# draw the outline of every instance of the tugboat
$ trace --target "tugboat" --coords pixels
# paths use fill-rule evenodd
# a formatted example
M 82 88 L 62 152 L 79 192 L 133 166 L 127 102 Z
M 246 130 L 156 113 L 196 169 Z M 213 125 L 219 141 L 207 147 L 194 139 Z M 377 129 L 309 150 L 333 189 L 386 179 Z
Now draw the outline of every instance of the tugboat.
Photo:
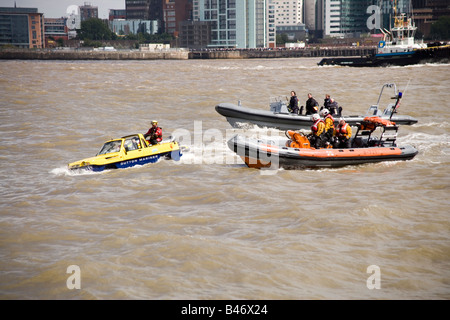
M 237 134 L 227 142 L 229 148 L 242 158 L 248 167 L 260 169 L 264 168 L 277 169 L 331 168 L 389 161 L 411 160 L 418 154 L 418 150 L 411 145 L 397 146 L 396 142 L 398 127 L 394 122 L 376 116 L 365 118 L 358 126 L 358 130 L 352 139 L 350 148 L 312 148 L 308 138 L 303 132 L 287 131 L 286 135 L 288 139 L 269 140 L 253 139 Z M 373 134 L 377 130 L 380 134 L 379 138 Z
M 240 104 L 236 105 L 231 103 L 221 103 L 215 107 L 216 111 L 227 119 L 228 122 L 234 127 L 242 127 L 248 124 L 256 125 L 260 127 L 276 128 L 282 130 L 290 130 L 309 129 L 311 125 L 311 117 L 308 115 L 301 115 L 294 113 L 290 113 L 287 108 L 286 102 L 281 99 L 277 99 L 270 103 L 270 110 L 259 110 L 252 108 L 245 107 Z M 417 124 L 418 120 L 408 115 L 394 115 L 403 93 L 398 91 L 394 83 L 383 84 L 377 103 L 370 106 L 365 115 L 357 115 L 341 116 L 349 125 L 354 126 L 361 121 L 367 116 L 379 116 L 385 119 L 390 119 L 398 124 L 405 125 Z M 397 103 L 388 105 L 383 111 L 379 106 L 381 97 L 385 88 L 391 88 L 395 91 L 392 99 L 397 99 Z M 339 120 L 339 116 L 335 118 L 336 124 Z
M 403 66 L 429 62 L 450 62 L 450 45 L 444 44 L 439 42 L 428 45 L 422 42 L 415 42 L 414 37 L 417 28 L 414 24 L 412 17 L 408 17 L 403 13 L 397 15 L 395 7 L 394 23 L 394 27 L 389 30 L 385 29 L 380 29 L 383 34 L 383 40 L 379 41 L 376 54 L 371 56 L 361 57 L 324 58 L 317 64 L 320 66 L 332 65 L 358 67 L 376 67 L 393 65 L 398 66 Z

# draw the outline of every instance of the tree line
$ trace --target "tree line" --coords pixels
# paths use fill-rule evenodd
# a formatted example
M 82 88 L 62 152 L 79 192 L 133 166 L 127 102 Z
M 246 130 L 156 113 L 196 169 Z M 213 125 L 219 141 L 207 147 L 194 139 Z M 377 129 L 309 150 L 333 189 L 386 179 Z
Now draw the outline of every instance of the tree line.
M 107 23 L 103 20 L 96 18 L 91 18 L 81 22 L 81 28 L 78 33 L 78 38 L 85 41 L 85 45 L 94 41 L 116 40 L 120 38 L 126 40 L 136 40 L 140 43 L 166 43 L 173 40 L 173 36 L 167 33 L 159 34 L 151 34 L 143 32 L 138 32 L 140 33 L 120 36 L 111 31 Z M 429 39 L 432 40 L 450 40 L 450 17 L 446 16 L 444 17 L 440 17 L 436 22 L 432 24 Z M 283 35 L 277 35 L 277 42 L 288 42 L 283 37 Z
M 160 34 L 150 34 L 146 32 L 140 32 L 136 34 L 132 34 L 121 36 L 119 36 L 115 33 L 111 31 L 107 23 L 103 20 L 96 18 L 91 18 L 82 22 L 80 30 L 78 30 L 77 34 L 77 38 L 84 41 L 86 45 L 86 43 L 92 43 L 93 41 L 97 41 L 116 40 L 120 39 L 129 40 L 136 40 L 140 43 L 165 43 L 170 42 L 174 37 L 166 33 Z

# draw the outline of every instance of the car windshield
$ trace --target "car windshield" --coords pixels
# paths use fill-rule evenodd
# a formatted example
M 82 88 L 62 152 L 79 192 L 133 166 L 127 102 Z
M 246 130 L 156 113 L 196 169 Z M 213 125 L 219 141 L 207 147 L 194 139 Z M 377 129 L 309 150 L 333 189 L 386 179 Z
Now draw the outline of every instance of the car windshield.
M 105 143 L 98 154 L 99 155 L 116 152 L 119 152 L 122 141 L 123 140 L 113 140 L 115 141 L 110 141 Z

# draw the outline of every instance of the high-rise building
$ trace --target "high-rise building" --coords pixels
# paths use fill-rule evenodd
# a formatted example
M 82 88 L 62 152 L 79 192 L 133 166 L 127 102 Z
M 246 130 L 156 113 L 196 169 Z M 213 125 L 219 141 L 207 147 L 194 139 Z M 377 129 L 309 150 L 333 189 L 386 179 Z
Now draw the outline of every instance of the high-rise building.
M 293 25 L 297 25 L 303 23 L 303 13 L 302 15 L 303 7 L 303 0 L 278 0 L 272 1 L 275 8 L 275 18 L 277 26 L 288 25 L 292 26 Z
M 380 26 L 382 17 L 381 12 L 375 10 L 370 7 L 376 3 L 381 3 L 383 0 L 348 0 L 344 1 L 340 0 L 324 0 L 323 9 L 323 37 L 358 37 L 362 34 L 372 32 L 370 31 L 376 32 L 377 31 L 368 28 L 368 19 L 372 20 L 377 19 L 377 22 L 372 24 Z M 376 18 L 370 18 L 372 14 L 377 14 Z
M 269 3 L 273 4 L 274 10 L 274 22 L 276 29 L 276 35 L 287 35 L 287 40 L 291 42 L 304 41 L 306 37 L 305 26 L 303 22 L 303 6 L 304 0 L 270 0 Z
M 211 42 L 209 47 L 242 48 L 260 48 L 265 47 L 267 42 L 266 35 L 266 0 L 193 0 L 193 17 L 194 21 L 211 21 Z
M 87 2 L 85 2 L 83 6 L 79 6 L 81 21 L 82 22 L 88 19 L 93 18 L 98 18 L 98 7 L 96 6 L 92 6 L 91 3 Z
M 150 20 L 150 0 L 125 0 L 126 19 L 128 20 L 135 19 L 146 20 Z
M 340 24 L 340 33 L 349 36 L 357 37 L 363 33 L 367 33 L 370 31 L 367 26 L 367 19 L 371 16 L 367 13 L 367 9 L 373 4 L 374 0 L 352 0 L 348 1 L 341 1 Z
M 161 23 L 162 27 L 163 25 L 163 17 L 164 19 L 163 10 L 163 0 L 149 0 L 149 9 L 150 7 L 149 14 L 149 19 L 152 20 L 156 20 Z
M 126 10 L 124 9 L 110 9 L 109 12 L 109 21 L 112 21 L 116 19 L 126 19 Z
M 412 8 L 414 15 L 414 20 L 418 29 L 425 37 L 429 35 L 431 30 L 431 25 L 435 22 L 441 17 L 446 16 L 450 16 L 450 4 L 448 0 L 412 0 Z
M 414 11 L 411 5 L 411 0 L 395 0 L 397 1 L 388 0 L 323 0 L 323 29 L 324 37 L 358 37 L 362 34 L 375 33 L 380 33 L 380 28 L 390 29 L 395 12 L 410 14 Z M 319 1 L 317 0 L 304 0 L 307 1 Z M 441 0 L 429 0 L 435 2 Z
M 324 20 L 323 33 L 324 37 L 336 37 L 341 36 L 342 32 L 341 31 L 341 0 L 329 0 L 324 2 Z
M 266 29 L 267 41 L 266 46 L 272 48 L 276 47 L 277 26 L 276 21 L 276 0 L 267 0 L 267 4 L 266 25 Z
M 180 47 L 195 49 L 201 49 L 205 48 L 210 44 L 211 40 L 211 22 L 201 21 L 180 21 L 179 44 Z
M 304 0 L 303 5 L 303 22 L 310 33 L 312 33 L 321 38 L 323 29 L 323 2 L 328 0 Z M 349 0 L 344 0 L 347 1 Z
M 37 8 L 0 7 L 0 45 L 13 45 L 22 48 L 45 48 L 44 33 L 44 27 L 43 14 L 38 12 Z
M 159 28 L 158 34 L 164 32 L 164 27 L 163 20 L 164 22 L 163 9 L 163 0 L 125 0 L 126 18 L 128 20 L 134 19 L 141 20 L 155 20 L 158 22 Z
M 184 21 L 192 20 L 192 1 L 188 0 L 164 0 L 163 7 L 165 30 L 166 33 L 177 35 L 179 32 L 179 24 Z

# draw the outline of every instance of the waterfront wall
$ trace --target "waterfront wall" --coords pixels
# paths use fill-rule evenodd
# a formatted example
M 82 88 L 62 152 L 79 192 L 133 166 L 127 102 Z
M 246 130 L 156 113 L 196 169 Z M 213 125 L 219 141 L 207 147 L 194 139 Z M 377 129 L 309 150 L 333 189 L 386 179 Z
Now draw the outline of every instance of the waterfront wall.
M 40 50 L 20 49 L 6 49 L 0 50 L 0 59 L 47 60 L 159 60 L 157 59 L 172 60 L 203 59 L 244 59 L 267 58 L 289 58 L 314 57 L 364 56 L 374 54 L 376 50 L 374 47 L 337 47 L 333 48 L 313 48 L 291 49 L 272 49 L 222 50 L 213 50 L 193 51 L 189 52 L 185 50 L 151 51 L 133 51 L 129 50 L 109 51 L 81 50 L 52 50 L 44 49 Z
M 18 59 L 53 60 L 156 60 L 160 59 L 179 60 L 187 60 L 189 57 L 189 51 L 163 51 L 159 52 L 141 51 L 95 51 L 73 50 L 17 50 L 0 50 L 0 59 Z
M 265 49 L 257 50 L 259 49 L 239 50 L 228 50 L 196 51 L 190 52 L 189 57 L 191 59 L 241 59 L 264 58 L 289 58 L 312 57 L 328 57 L 351 56 L 366 56 L 376 53 L 376 47 L 336 47 L 334 48 L 312 48 L 290 49 Z

